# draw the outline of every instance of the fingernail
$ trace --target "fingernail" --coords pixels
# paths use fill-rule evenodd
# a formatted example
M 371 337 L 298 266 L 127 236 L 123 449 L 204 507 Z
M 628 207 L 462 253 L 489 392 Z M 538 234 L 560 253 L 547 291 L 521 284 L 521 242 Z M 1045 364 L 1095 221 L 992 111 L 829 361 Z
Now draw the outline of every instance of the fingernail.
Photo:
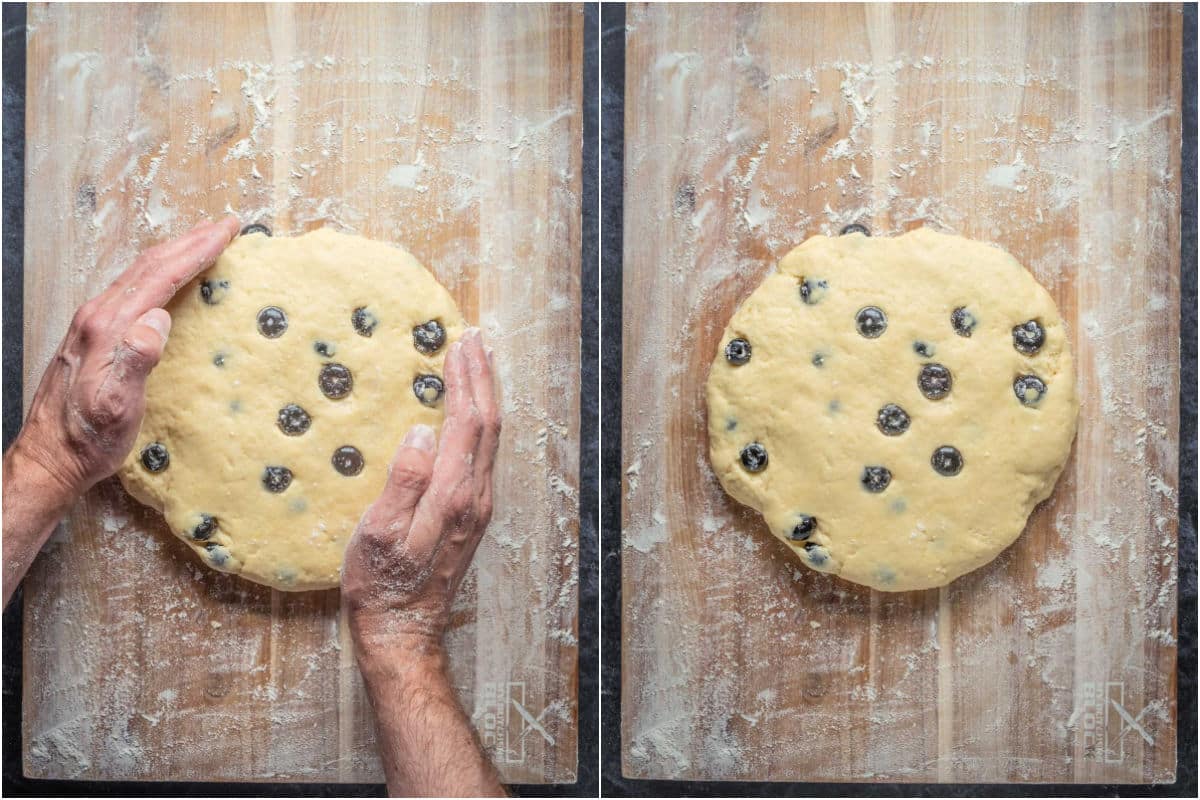
M 172 320 L 170 314 L 162 308 L 154 308 L 144 314 L 139 318 L 138 322 L 151 328 L 157 332 L 165 343 L 167 341 L 172 324 Z
M 435 434 L 433 429 L 429 425 L 423 424 L 417 424 L 407 432 L 402 441 L 402 446 L 429 452 L 434 450 L 435 442 Z

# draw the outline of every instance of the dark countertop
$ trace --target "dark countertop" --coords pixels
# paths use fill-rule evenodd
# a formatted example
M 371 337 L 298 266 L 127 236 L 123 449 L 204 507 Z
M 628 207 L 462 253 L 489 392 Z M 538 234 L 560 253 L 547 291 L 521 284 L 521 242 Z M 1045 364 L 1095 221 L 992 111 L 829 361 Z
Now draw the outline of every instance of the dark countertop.
M 622 223 L 625 14 L 623 4 L 604 4 L 601 21 L 603 62 L 602 120 L 603 316 L 602 492 L 606 500 L 602 517 L 603 597 L 602 638 L 604 642 L 601 688 L 603 702 L 602 792 L 606 796 L 1028 796 L 1196 796 L 1197 743 L 1196 738 L 1196 603 L 1197 599 L 1196 468 L 1196 306 L 1197 302 L 1196 245 L 1196 41 L 1186 34 L 1196 30 L 1196 4 L 1185 6 L 1184 37 L 1182 212 L 1182 388 L 1180 442 L 1179 597 L 1178 762 L 1177 783 L 1168 786 L 919 784 L 708 782 L 626 780 L 621 773 L 620 678 L 621 589 L 620 584 L 621 467 L 620 448 Z
M 598 72 L 598 5 L 585 6 L 584 111 L 582 174 L 582 396 L 581 411 L 579 635 L 580 640 L 578 783 L 570 785 L 515 785 L 508 788 L 518 796 L 595 796 L 598 790 L 598 678 L 595 666 L 598 658 L 597 623 L 598 576 L 597 413 L 597 294 L 598 288 L 597 143 L 598 102 L 595 90 Z M 3 64 L 3 442 L 6 449 L 18 431 L 22 420 L 23 301 L 23 214 L 25 67 L 25 9 L 23 4 L 3 4 L 4 59 Z M 180 796 L 383 796 L 382 784 L 95 782 L 29 780 L 22 775 L 21 718 L 22 601 L 20 588 L 3 615 L 3 796 L 71 795 Z

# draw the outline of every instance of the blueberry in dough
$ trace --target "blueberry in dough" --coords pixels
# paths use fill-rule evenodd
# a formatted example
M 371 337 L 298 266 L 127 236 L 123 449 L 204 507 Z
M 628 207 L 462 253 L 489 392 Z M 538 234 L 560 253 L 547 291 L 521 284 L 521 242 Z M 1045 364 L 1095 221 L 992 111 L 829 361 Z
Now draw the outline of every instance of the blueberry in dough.
M 1047 389 L 1045 384 L 1037 375 L 1019 375 L 1014 381 L 1013 387 L 1014 393 L 1020 402 L 1026 406 L 1036 406 L 1045 394 Z
M 935 349 L 933 345 L 923 341 L 918 340 L 913 342 L 913 349 L 916 354 L 923 358 L 932 358 L 935 353 Z
M 863 469 L 860 480 L 866 490 L 873 493 L 879 493 L 884 491 L 890 483 L 892 476 L 890 470 L 882 466 L 868 466 Z
M 223 352 L 218 352 L 213 356 L 212 363 L 219 368 L 223 368 L 227 362 L 228 354 L 222 351 Z
M 301 407 L 293 403 L 285 406 L 277 413 L 277 424 L 281 431 L 290 436 L 297 436 L 307 432 L 311 424 L 311 416 Z
M 953 380 L 950 371 L 941 364 L 931 363 L 923 366 L 918 377 L 918 388 L 927 399 L 938 400 L 948 395 L 951 391 Z
M 828 550 L 824 547 L 814 542 L 808 542 L 804 545 L 805 555 L 813 566 L 819 567 L 825 564 L 829 557 Z
M 807 305 L 817 305 L 827 292 L 829 285 L 826 280 L 807 278 L 801 278 L 799 289 L 802 302 Z
M 205 541 L 211 538 L 218 528 L 218 522 L 215 518 L 208 514 L 200 513 L 201 521 L 191 528 L 191 535 L 194 540 L 199 541 Z
M 1037 320 L 1032 319 L 1013 327 L 1012 331 L 1013 345 L 1016 350 L 1025 355 L 1032 355 L 1037 353 L 1045 342 L 1045 331 Z
M 817 528 L 817 522 L 816 518 L 805 514 L 800 514 L 798 523 L 791 530 L 789 537 L 792 541 L 804 541 L 808 539 Z
M 265 225 L 258 223 L 254 223 L 243 227 L 239 235 L 244 236 L 256 233 L 260 233 L 268 237 L 272 236 L 271 230 Z
M 963 466 L 963 460 L 960 452 L 952 446 L 941 446 L 934 451 L 931 457 L 931 464 L 936 472 L 944 476 L 953 476 L 959 474 Z
M 866 338 L 872 339 L 877 338 L 883 334 L 887 327 L 887 318 L 882 310 L 874 306 L 867 306 L 859 310 L 856 314 L 856 326 L 859 333 Z
M 293 473 L 288 467 L 271 465 L 266 467 L 263 472 L 261 480 L 263 485 L 266 490 L 272 493 L 283 493 L 290 485 L 293 478 Z
M 224 547 L 216 543 L 210 542 L 205 545 L 206 555 L 211 563 L 215 566 L 222 566 L 227 562 L 229 555 L 229 551 Z
M 890 403 L 882 407 L 877 414 L 877 426 L 881 432 L 888 436 L 897 436 L 906 432 L 910 425 L 910 418 L 906 411 L 898 405 Z
M 318 383 L 321 390 L 325 396 L 331 399 L 340 399 L 346 397 L 351 391 L 353 387 L 353 376 L 349 369 L 339 363 L 328 363 L 323 366 L 319 374 Z
M 973 314 L 964 307 L 956 307 L 951 314 L 951 321 L 953 329 L 958 335 L 966 338 L 970 338 L 977 323 L 977 321 Z
M 757 442 L 752 442 L 744 446 L 740 453 L 740 459 L 743 466 L 749 472 L 756 473 L 765 469 L 768 463 L 768 455 L 765 447 L 761 444 Z
M 202 301 L 206 304 L 211 305 L 217 305 L 224 299 L 231 285 L 230 281 L 226 279 L 207 279 L 202 281 L 199 288 Z
M 419 352 L 428 355 L 437 352 L 444 344 L 446 340 L 446 330 L 436 318 L 415 326 L 412 331 L 414 346 Z
M 359 307 L 354 310 L 352 316 L 352 324 L 356 332 L 360 335 L 366 337 L 371 337 L 379 322 L 375 314 L 365 307 Z
M 412 385 L 414 394 L 423 405 L 433 408 L 444 394 L 444 383 L 437 375 L 423 374 L 415 378 Z
M 141 453 L 140 459 L 143 466 L 148 472 L 157 473 L 163 471 L 169 466 L 170 460 L 169 453 L 166 447 L 162 444 L 158 442 L 152 442 L 144 447 Z
M 725 352 L 725 356 L 728 362 L 736 366 L 744 365 L 750 361 L 752 348 L 750 344 L 745 338 L 734 338 L 726 345 Z
M 334 356 L 336 353 L 336 346 L 332 343 L 321 340 L 316 340 L 313 344 L 314 351 L 320 356 L 328 358 Z
M 345 476 L 354 476 L 360 474 L 364 466 L 364 460 L 360 451 L 355 447 L 347 445 L 338 448 L 332 456 L 331 463 L 337 472 Z
M 840 230 L 840 235 L 846 235 L 856 233 L 860 233 L 869 237 L 871 236 L 870 230 L 863 225 L 858 223 L 853 223 L 845 226 Z
M 819 368 L 824 366 L 826 355 L 820 352 L 816 352 L 812 357 L 811 362 L 814 366 Z
M 269 339 L 274 339 L 283 335 L 287 329 L 288 325 L 287 317 L 283 310 L 275 306 L 268 306 L 259 311 L 257 317 L 257 326 L 260 334 Z

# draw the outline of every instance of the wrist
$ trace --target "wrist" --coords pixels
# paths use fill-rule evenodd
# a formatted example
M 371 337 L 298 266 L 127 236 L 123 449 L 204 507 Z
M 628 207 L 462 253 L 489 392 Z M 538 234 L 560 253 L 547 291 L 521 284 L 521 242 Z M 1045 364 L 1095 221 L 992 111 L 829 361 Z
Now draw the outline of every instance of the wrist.
M 22 431 L 4 457 L 5 487 L 16 489 L 22 494 L 34 494 L 45 504 L 56 507 L 70 506 L 86 490 L 77 482 L 62 475 L 54 466 L 55 460 L 46 448 L 38 446 L 26 432 Z
M 404 635 L 383 640 L 354 636 L 356 656 L 360 670 L 368 684 L 381 680 L 406 682 L 414 681 L 426 686 L 431 679 L 446 678 L 448 674 L 448 658 L 440 641 L 434 642 L 424 637 Z

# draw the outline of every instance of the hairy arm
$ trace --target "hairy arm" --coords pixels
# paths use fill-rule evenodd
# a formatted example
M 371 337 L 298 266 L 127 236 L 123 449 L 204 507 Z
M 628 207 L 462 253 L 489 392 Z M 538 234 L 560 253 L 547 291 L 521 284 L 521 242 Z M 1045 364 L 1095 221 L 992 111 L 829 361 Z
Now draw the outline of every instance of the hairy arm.
M 495 769 L 484 753 L 467 716 L 460 706 L 449 681 L 445 654 L 439 649 L 420 654 L 406 648 L 401 652 L 379 652 L 359 657 L 359 663 L 376 714 L 378 736 L 389 792 L 394 795 L 413 794 L 424 796 L 503 796 L 504 792 Z
M 479 742 L 450 685 L 443 639 L 453 598 L 490 518 L 492 506 L 492 470 L 500 429 L 490 361 L 474 328 L 448 350 L 445 363 L 446 415 L 440 444 L 429 426 L 417 425 L 403 439 L 390 466 L 387 483 L 379 499 L 366 511 L 347 548 L 342 580 L 342 598 L 347 610 L 359 665 L 377 718 L 378 738 L 390 794 L 429 796 L 503 796 L 499 777 Z

